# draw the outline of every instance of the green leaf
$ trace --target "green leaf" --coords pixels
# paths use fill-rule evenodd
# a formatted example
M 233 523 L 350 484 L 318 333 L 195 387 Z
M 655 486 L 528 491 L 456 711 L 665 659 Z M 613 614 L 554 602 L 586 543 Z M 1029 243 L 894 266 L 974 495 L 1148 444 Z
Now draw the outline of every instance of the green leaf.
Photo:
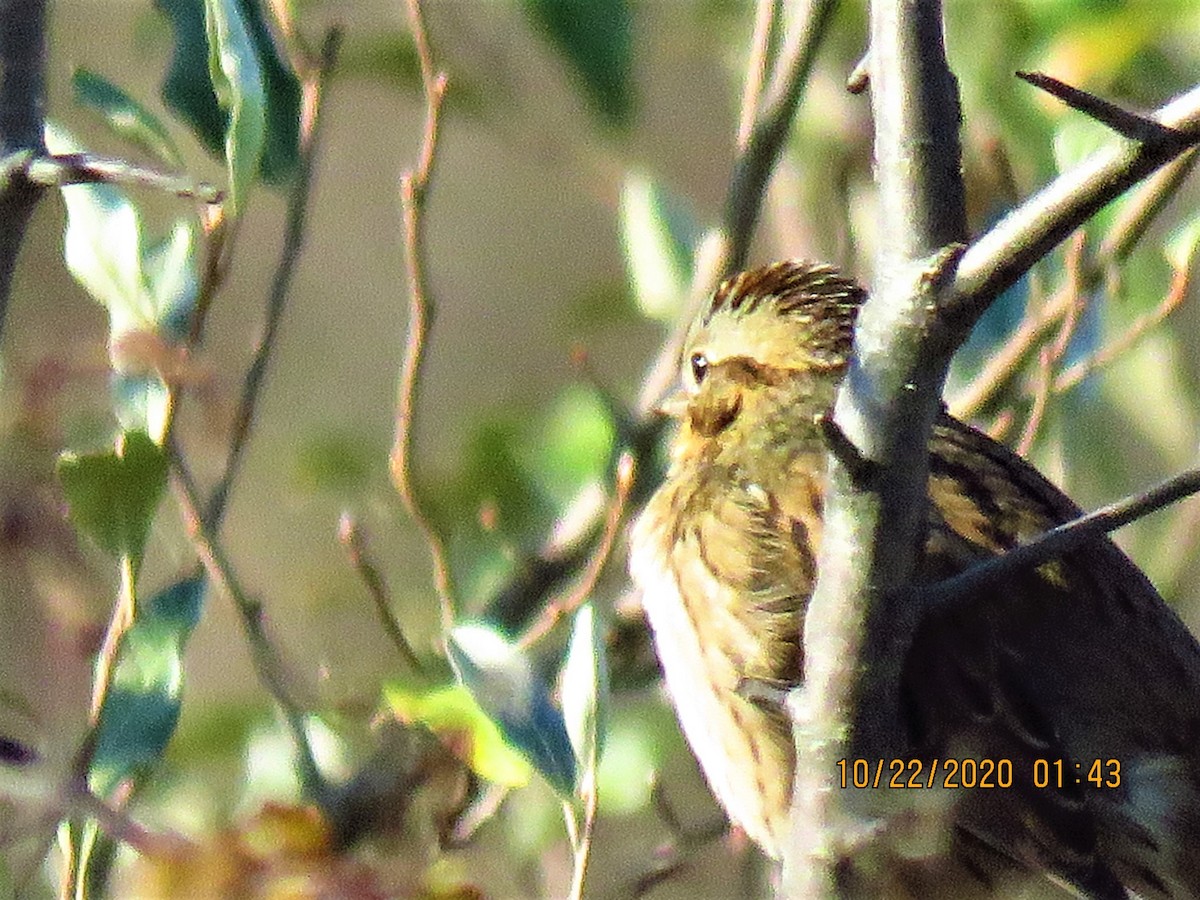
M 561 796 L 573 795 L 577 770 L 573 751 L 561 713 L 551 704 L 549 692 L 524 651 L 491 628 L 480 623 L 456 626 L 447 643 L 449 660 L 459 680 L 471 693 L 479 705 L 498 726 L 509 743 L 520 749 L 534 766 Z
M 422 724 L 453 749 L 476 774 L 494 783 L 512 787 L 522 787 L 529 782 L 532 769 L 524 756 L 506 742 L 499 728 L 487 715 L 465 687 L 455 684 L 427 687 L 393 683 L 385 686 L 384 694 L 387 705 L 402 722 Z
M 608 124 L 618 128 L 627 128 L 631 123 L 633 108 L 632 71 L 632 16 L 627 0 L 523 0 L 526 13 L 568 62 L 580 80 L 586 96 L 596 110 Z
M 522 441 L 529 449 L 522 454 L 522 466 L 537 479 L 538 486 L 548 494 L 558 510 L 565 507 L 575 496 L 582 486 L 603 477 L 617 433 L 608 407 L 595 389 L 580 385 L 570 385 L 560 394 L 546 418 L 535 428 L 530 440 Z
M 167 130 L 158 118 L 119 87 L 97 73 L 78 67 L 71 78 L 76 103 L 97 112 L 116 135 L 149 153 L 169 166 L 179 168 L 182 164 L 178 151 Z
M 204 576 L 197 576 L 176 583 L 140 606 L 137 619 L 121 639 L 111 683 L 98 719 L 97 740 L 89 774 L 89 784 L 98 795 L 106 796 L 126 779 L 138 777 L 157 764 L 175 730 L 179 716 L 183 683 L 182 654 L 189 636 L 198 622 L 205 592 Z
M 620 210 L 622 243 L 637 305 L 646 317 L 668 323 L 676 319 L 691 280 L 692 252 L 697 232 L 690 218 L 683 214 L 680 206 L 647 176 L 632 171 L 627 177 L 622 192 Z
M 69 271 L 92 296 L 109 310 L 113 333 L 145 326 L 154 321 L 142 274 L 142 230 L 137 210 L 120 189 L 108 184 L 80 184 L 62 188 L 62 196 L 67 209 L 67 225 L 64 242 L 64 257 Z M 46 131 L 47 148 L 53 153 L 79 153 L 82 149 L 60 126 L 48 125 Z
M 68 502 L 70 517 L 77 527 L 110 553 L 131 558 L 135 576 L 154 515 L 166 485 L 168 464 L 165 452 L 142 431 L 132 431 L 121 434 L 114 451 L 80 456 L 70 453 L 62 454 L 58 464 L 58 475 Z
M 272 186 L 287 183 L 298 164 L 298 142 L 301 93 L 297 77 L 280 58 L 265 23 L 258 3 L 242 0 L 155 0 L 155 6 L 169 18 L 173 30 L 174 48 L 171 64 L 162 88 L 163 101 L 186 122 L 209 152 L 228 161 L 229 140 L 234 130 L 226 97 L 219 100 L 215 82 L 227 82 L 220 54 L 237 50 L 227 61 L 231 69 L 239 69 L 243 62 L 257 70 L 262 132 L 256 163 L 250 170 Z M 221 43 L 221 34 L 214 35 L 215 75 L 210 71 L 210 45 L 205 6 L 218 7 L 221 20 L 231 24 L 239 39 Z M 239 93 L 246 85 L 231 84 Z
M 225 156 L 230 182 L 229 193 L 231 214 L 236 217 L 244 210 L 250 190 L 256 179 L 264 148 L 266 127 L 265 92 L 262 71 L 248 25 L 237 0 L 205 0 L 206 29 L 209 52 L 209 74 L 220 106 L 228 115 L 225 137 Z
M 111 347 L 119 346 L 123 336 L 130 332 L 149 332 L 169 344 L 183 339 L 187 332 L 198 292 L 195 252 L 195 224 L 189 217 L 177 220 L 168 236 L 145 247 L 139 212 L 121 189 L 107 183 L 65 186 L 61 191 L 67 208 L 67 226 L 64 241 L 64 257 L 69 270 L 79 283 L 109 311 Z M 166 389 L 158 377 L 138 372 L 117 378 L 115 398 L 117 417 L 126 431 L 143 430 L 158 436 L 166 418 Z M 49 125 L 46 130 L 47 147 L 54 153 L 77 153 L 81 148 L 62 128 Z
M 195 258 L 196 226 L 192 218 L 181 218 L 176 221 L 169 235 L 148 247 L 142 256 L 144 278 L 151 305 L 151 314 L 160 331 L 171 340 L 181 340 L 186 337 L 199 288 Z
M 171 62 L 160 92 L 166 105 L 186 123 L 207 150 L 215 156 L 223 156 L 226 115 L 219 106 L 208 72 L 208 48 L 203 0 L 155 0 L 155 7 L 168 17 L 172 28 L 174 45 Z
M 608 697 L 608 678 L 605 646 L 593 605 L 589 602 L 582 605 L 575 615 L 572 633 L 563 670 L 561 691 L 564 721 L 581 771 L 580 783 L 590 783 L 594 778 L 605 732 Z

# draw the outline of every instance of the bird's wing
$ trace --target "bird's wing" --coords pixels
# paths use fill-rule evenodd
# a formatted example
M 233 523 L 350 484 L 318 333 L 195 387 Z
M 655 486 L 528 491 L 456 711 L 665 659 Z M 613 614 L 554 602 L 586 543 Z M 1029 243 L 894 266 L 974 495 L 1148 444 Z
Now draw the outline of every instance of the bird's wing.
M 1200 896 L 1200 675 L 1200 646 L 1135 565 L 1106 537 L 1076 551 L 954 601 L 921 624 L 906 666 L 903 687 L 911 739 L 926 754 L 964 752 L 1013 763 L 1016 784 L 1001 796 L 978 791 L 968 794 L 959 817 L 974 833 L 1028 864 L 1048 866 L 1091 894 L 1121 896 L 1113 876 L 1150 897 Z M 927 581 L 943 579 L 1080 514 L 1078 508 L 1038 472 L 1006 448 L 948 416 L 936 425 L 930 451 L 930 528 L 921 571 Z M 1039 789 L 1033 782 L 1034 764 L 1064 760 L 1063 784 Z M 1096 786 L 1087 777 L 1097 760 L 1103 773 L 1112 771 L 1111 759 L 1121 771 L 1120 784 Z

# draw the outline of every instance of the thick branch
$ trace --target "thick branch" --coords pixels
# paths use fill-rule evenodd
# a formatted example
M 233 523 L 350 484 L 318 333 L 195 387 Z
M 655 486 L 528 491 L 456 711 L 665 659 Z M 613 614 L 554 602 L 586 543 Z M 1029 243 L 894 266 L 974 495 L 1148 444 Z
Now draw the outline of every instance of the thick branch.
M 0 0 L 0 159 L 24 150 L 40 156 L 45 153 L 43 138 L 45 95 L 44 77 L 46 0 Z M 0 334 L 2 334 L 12 277 L 25 229 L 43 190 L 21 176 L 0 182 Z
M 835 424 L 870 465 L 871 478 L 857 477 L 838 454 L 832 454 L 817 586 L 805 620 L 805 684 L 794 705 L 798 759 L 790 850 L 785 859 L 785 886 L 790 897 L 826 897 L 835 894 L 835 870 L 857 828 L 846 805 L 864 799 L 833 790 L 835 760 L 844 755 L 888 756 L 899 730 L 894 690 L 898 661 L 886 657 L 886 636 L 901 615 L 894 608 L 895 589 L 909 579 L 924 518 L 928 442 L 951 349 L 933 316 L 946 275 L 966 234 L 958 127 L 959 108 L 956 84 L 945 61 L 940 4 L 926 0 L 876 0 L 871 6 L 870 82 L 876 126 L 876 166 L 880 190 L 881 232 L 888 235 L 877 264 L 875 290 L 859 317 L 852 368 L 835 405 Z

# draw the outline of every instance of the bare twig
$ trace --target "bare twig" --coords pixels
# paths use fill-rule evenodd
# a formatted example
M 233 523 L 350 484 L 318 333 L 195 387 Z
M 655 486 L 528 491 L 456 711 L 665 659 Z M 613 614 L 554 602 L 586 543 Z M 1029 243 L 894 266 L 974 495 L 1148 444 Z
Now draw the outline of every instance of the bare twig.
M 119 184 L 146 187 L 184 198 L 194 198 L 204 203 L 213 204 L 220 202 L 224 194 L 213 185 L 197 181 L 189 176 L 165 173 L 123 160 L 103 157 L 88 153 L 53 155 L 37 155 L 29 152 L 6 160 L 2 177 L 9 178 L 23 176 L 30 182 L 43 187 L 61 187 L 77 184 Z
M 721 226 L 706 236 L 697 251 L 689 300 L 671 337 L 662 346 L 642 386 L 637 407 L 642 416 L 651 413 L 676 377 L 679 357 L 687 330 L 700 304 L 714 290 L 721 279 L 743 267 L 770 177 L 774 170 L 803 95 L 816 55 L 838 0 L 808 0 L 804 3 L 784 3 L 775 11 L 787 19 L 785 43 L 756 110 L 746 143 L 735 157 Z M 753 99 L 753 90 L 743 95 L 744 103 Z M 744 107 L 739 118 L 743 122 L 750 114 Z
M 1060 323 L 1070 307 L 1072 300 L 1069 290 L 1060 290 L 1031 315 L 1027 314 L 1018 327 L 1001 348 L 991 356 L 981 372 L 949 404 L 953 415 L 969 420 L 995 398 L 1021 369 L 1031 354 L 1045 339 L 1052 329 Z
M 96 662 L 96 672 L 93 682 L 89 722 L 92 727 L 96 727 L 113 675 L 122 638 L 134 621 L 136 612 L 132 569 L 128 558 L 123 556 L 120 568 L 120 587 Z
M 694 853 L 729 833 L 730 826 L 724 816 L 698 828 L 688 828 L 682 822 L 662 787 L 661 781 L 656 776 L 651 788 L 651 802 L 656 813 L 667 829 L 670 835 L 668 842 L 656 851 L 657 858 L 650 870 L 640 875 L 629 890 L 629 896 L 639 898 L 684 871 L 693 861 Z
M 370 557 L 365 544 L 365 539 L 357 522 L 349 513 L 344 513 L 339 521 L 338 537 L 346 550 L 351 563 L 363 582 L 374 604 L 382 626 L 401 656 L 412 671 L 419 674 L 424 673 L 425 669 L 392 612 L 390 596 L 378 567 Z
M 1169 129 L 1170 138 L 1133 144 L 1125 143 L 1097 152 L 1085 162 L 1055 180 L 1001 220 L 968 248 L 957 268 L 952 292 L 944 305 L 945 315 L 963 329 L 969 327 L 992 299 L 1016 281 L 1032 265 L 1103 206 L 1158 169 L 1170 163 L 1200 141 L 1200 87 L 1195 87 L 1159 109 L 1152 118 Z
M 434 308 L 426 283 L 424 257 L 425 233 L 423 211 L 435 165 L 441 109 L 447 83 L 446 74 L 435 70 L 419 0 L 407 0 L 408 17 L 420 64 L 426 104 L 426 118 L 417 167 L 401 175 L 400 192 L 404 220 L 406 272 L 410 297 L 408 330 L 399 383 L 394 438 L 389 460 L 393 484 L 413 519 L 424 535 L 431 557 L 434 585 L 439 600 L 443 630 L 448 632 L 453 626 L 455 616 L 451 576 L 442 537 L 419 499 L 413 480 L 411 454 L 413 443 L 414 417 L 426 348 L 434 316 Z
M 280 258 L 275 270 L 268 300 L 264 329 L 244 380 L 222 475 L 205 506 L 205 521 L 213 526 L 220 523 L 243 458 L 286 306 L 291 284 L 303 245 L 321 122 L 320 110 L 327 80 L 335 64 L 341 39 L 341 29 L 331 28 L 326 33 L 318 66 L 302 86 L 302 112 L 299 141 L 299 163 L 289 192 L 285 231 Z
M 568 596 L 560 601 L 547 604 L 538 620 L 533 623 L 521 638 L 521 645 L 528 647 L 535 643 L 548 633 L 562 616 L 568 615 L 578 608 L 590 595 L 608 559 L 624 518 L 630 491 L 634 483 L 635 467 L 633 455 L 625 450 L 618 460 L 613 497 L 607 512 L 604 531 L 578 583 Z
M 176 834 L 153 832 L 131 818 L 121 809 L 110 805 L 87 789 L 86 781 L 76 780 L 68 783 L 64 805 L 67 812 L 94 819 L 109 836 L 129 846 L 144 856 L 164 855 L 188 845 L 186 840 Z M 62 819 L 64 810 L 59 810 L 56 815 Z
M 1064 262 L 1067 273 L 1065 291 L 1069 301 L 1055 340 L 1049 345 L 1042 348 L 1039 355 L 1038 373 L 1033 392 L 1033 402 L 1021 436 L 1016 446 L 1016 452 L 1022 456 L 1027 455 L 1032 447 L 1045 412 L 1054 383 L 1054 370 L 1065 353 L 1090 296 L 1083 290 L 1082 275 L 1086 234 L 1080 230 L 1070 246 Z
M 597 808 L 598 794 L 595 776 L 594 765 L 589 771 L 591 783 L 583 788 L 584 803 L 582 828 L 574 842 L 574 862 L 571 888 L 568 896 L 573 900 L 583 900 L 585 883 L 591 854 Z M 572 823 L 573 819 L 572 805 L 565 802 L 567 821 Z
M 1111 102 L 1070 85 L 1044 73 L 1017 71 L 1017 77 L 1036 87 L 1049 93 L 1073 108 L 1104 124 L 1122 136 L 1142 142 L 1154 140 L 1172 140 L 1180 137 L 1178 133 L 1154 120 L 1128 111 Z
M 198 490 L 177 448 L 172 444 L 168 448 L 171 460 L 171 486 L 181 510 L 188 535 L 205 570 L 213 584 L 232 600 L 240 616 L 251 650 L 251 656 L 257 677 L 278 704 L 295 746 L 301 783 L 307 797 L 320 798 L 325 786 L 307 735 L 304 711 L 292 695 L 281 659 L 265 631 L 261 604 L 250 597 L 241 585 L 231 564 L 216 536 L 215 524 L 202 514 Z
M 1111 259 L 1118 262 L 1127 258 L 1151 224 L 1194 168 L 1200 156 L 1193 148 L 1148 178 L 1130 198 L 1115 219 L 1108 234 L 1101 243 L 1098 254 L 1100 259 Z
M 757 0 L 754 27 L 739 117 L 735 146 L 740 154 L 748 147 L 758 110 L 763 87 L 773 68 L 779 40 L 781 5 L 782 0 Z
M 1052 386 L 1054 393 L 1063 393 L 1074 388 L 1090 375 L 1110 364 L 1134 346 L 1178 308 L 1186 296 L 1191 282 L 1191 269 L 1186 267 L 1175 270 L 1168 292 L 1154 310 L 1142 315 L 1120 336 L 1088 357 L 1073 364 L 1055 378 Z
M 1186 153 L 1146 180 L 1125 205 L 1094 254 L 1084 257 L 1080 278 L 1082 291 L 1091 292 L 1100 280 L 1105 269 L 1113 267 L 1127 259 L 1153 220 L 1162 210 L 1200 158 L 1194 150 Z M 968 420 L 989 404 L 1022 368 L 1033 351 L 1066 314 L 1071 302 L 1071 291 L 1060 289 L 1051 300 L 1041 306 L 1035 314 L 1026 316 L 1019 327 L 1000 350 L 993 355 L 980 373 L 949 402 L 953 415 Z

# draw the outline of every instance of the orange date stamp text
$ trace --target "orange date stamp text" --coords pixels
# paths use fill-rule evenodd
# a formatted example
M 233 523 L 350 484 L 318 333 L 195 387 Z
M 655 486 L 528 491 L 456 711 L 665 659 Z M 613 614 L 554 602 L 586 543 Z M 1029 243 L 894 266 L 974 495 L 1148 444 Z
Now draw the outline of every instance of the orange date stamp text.
M 1060 759 L 1038 759 L 1019 767 L 1009 758 L 967 758 L 898 759 L 841 759 L 836 762 L 838 785 L 842 788 L 933 789 L 1007 789 L 1013 787 L 1015 778 L 1021 778 L 1036 788 L 1061 788 L 1069 784 L 1112 789 L 1121 787 L 1121 762 L 1116 759 L 1098 759 L 1083 763 Z

